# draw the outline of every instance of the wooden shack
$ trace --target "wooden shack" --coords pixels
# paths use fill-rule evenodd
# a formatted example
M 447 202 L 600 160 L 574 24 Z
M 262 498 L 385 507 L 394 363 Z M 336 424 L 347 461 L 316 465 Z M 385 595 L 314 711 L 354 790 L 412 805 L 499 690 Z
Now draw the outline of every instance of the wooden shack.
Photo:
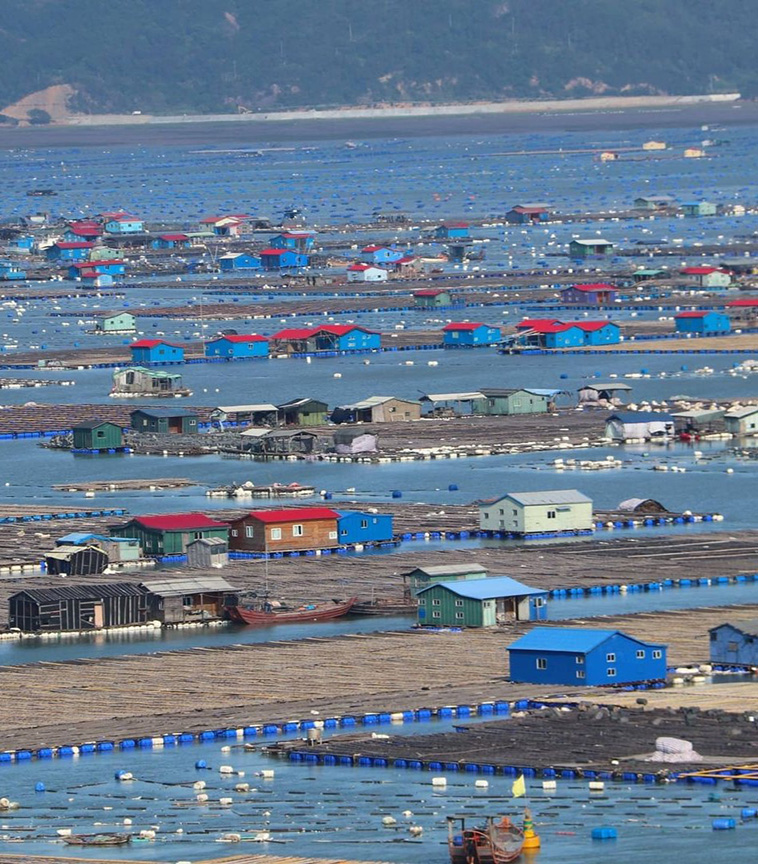
M 110 422 L 96 422 L 84 423 L 73 427 L 73 450 L 102 451 L 115 450 L 123 447 L 123 431 L 120 425 Z
M 228 542 L 220 537 L 205 537 L 191 541 L 187 546 L 188 567 L 195 569 L 221 568 L 228 564 Z
M 109 560 L 107 553 L 94 545 L 79 546 L 73 545 L 65 545 L 45 554 L 45 565 L 48 573 L 52 575 L 94 575 L 103 573 L 108 566 Z
M 186 577 L 149 580 L 141 583 L 140 588 L 145 591 L 149 618 L 165 624 L 173 624 L 196 620 L 206 620 L 222 617 L 224 608 L 228 605 L 237 605 L 237 590 L 222 578 L 218 576 L 192 576 Z
M 191 391 L 182 385 L 182 374 L 169 372 L 162 370 L 153 370 L 137 366 L 118 370 L 113 373 L 113 383 L 110 395 L 114 398 L 124 398 L 140 396 L 162 397 L 186 396 L 191 395 Z
M 134 583 L 118 583 L 83 585 L 69 585 L 45 589 L 27 589 L 11 596 L 9 600 L 9 626 L 27 632 L 52 631 L 84 631 L 146 623 L 146 603 L 144 590 Z

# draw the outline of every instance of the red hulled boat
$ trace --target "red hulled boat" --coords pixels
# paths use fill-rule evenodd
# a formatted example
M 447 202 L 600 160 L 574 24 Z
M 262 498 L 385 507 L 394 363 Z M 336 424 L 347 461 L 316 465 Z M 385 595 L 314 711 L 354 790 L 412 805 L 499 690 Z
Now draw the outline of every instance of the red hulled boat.
M 357 597 L 352 597 L 345 601 L 333 601 L 325 603 L 303 606 L 296 609 L 284 608 L 275 608 L 271 603 L 264 603 L 261 609 L 240 605 L 225 607 L 231 620 L 250 625 L 273 625 L 282 623 L 323 621 L 341 617 L 349 613 L 351 609 L 357 601 Z

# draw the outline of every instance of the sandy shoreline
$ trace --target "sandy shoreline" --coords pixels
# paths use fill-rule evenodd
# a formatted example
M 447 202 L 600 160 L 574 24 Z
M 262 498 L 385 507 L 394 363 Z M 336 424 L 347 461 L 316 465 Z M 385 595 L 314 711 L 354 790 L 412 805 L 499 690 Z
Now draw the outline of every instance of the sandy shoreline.
M 87 118 L 87 124 L 8 128 L 0 128 L 0 148 L 39 147 L 145 145 L 231 146 L 252 147 L 281 142 L 373 139 L 378 138 L 477 135 L 496 135 L 604 131 L 624 129 L 698 126 L 705 124 L 732 126 L 758 123 L 758 103 L 747 101 L 688 101 L 682 97 L 659 100 L 630 98 L 571 100 L 561 102 L 501 103 L 496 105 L 442 106 L 418 109 L 352 110 L 324 112 L 284 112 L 275 114 L 186 116 L 179 119 L 146 115 L 127 115 L 128 122 L 115 122 L 125 115 Z

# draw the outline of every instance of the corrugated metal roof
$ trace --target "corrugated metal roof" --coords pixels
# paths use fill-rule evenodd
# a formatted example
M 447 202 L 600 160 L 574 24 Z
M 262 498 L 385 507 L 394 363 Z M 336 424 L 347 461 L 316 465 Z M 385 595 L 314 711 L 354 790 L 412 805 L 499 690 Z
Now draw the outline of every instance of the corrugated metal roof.
M 436 402 L 459 401 L 472 401 L 478 399 L 484 398 L 483 394 L 477 390 L 472 392 L 450 393 L 432 393 L 422 396 L 422 401 Z
M 665 423 L 672 422 L 672 415 L 665 413 L 647 411 L 626 411 L 624 412 L 616 412 L 606 419 L 609 421 L 615 419 L 627 424 L 659 421 Z
M 109 541 L 111 538 L 105 536 L 92 533 L 80 532 L 73 532 L 59 538 L 56 542 L 60 544 L 73 545 L 82 546 L 89 540 Z
M 724 417 L 728 419 L 741 419 L 756 413 L 758 413 L 758 406 L 748 406 L 732 409 L 728 412 L 724 414 Z
M 238 590 L 223 578 L 219 576 L 209 576 L 201 577 L 192 577 L 173 578 L 158 580 L 148 580 L 141 583 L 140 587 L 151 593 L 165 597 L 172 596 L 180 596 L 186 594 L 218 592 L 227 592 L 232 593 Z
M 430 577 L 441 576 L 453 576 L 487 572 L 484 566 L 474 562 L 468 565 L 438 565 L 418 567 L 408 572 L 420 572 Z
M 139 413 L 149 417 L 156 418 L 193 417 L 198 417 L 196 412 L 181 409 L 141 407 L 130 412 L 130 416 Z
M 720 629 L 721 627 L 728 626 L 746 635 L 758 637 L 758 618 L 750 618 L 735 623 L 729 622 L 725 622 L 713 628 L 710 628 L 709 632 L 713 632 Z
M 65 545 L 57 548 L 49 552 L 45 553 L 45 557 L 64 561 L 69 560 L 73 555 L 91 548 L 96 549 L 96 551 L 103 551 L 93 546 Z
M 236 413 L 274 412 L 277 412 L 277 406 L 269 403 L 260 403 L 256 404 L 223 406 L 219 406 L 213 410 L 227 414 Z
M 632 386 L 623 383 L 599 381 L 590 381 L 582 385 L 579 390 L 589 389 L 597 391 L 601 391 L 602 390 L 611 392 L 616 391 L 632 391 Z
M 68 585 L 59 587 L 43 589 L 25 589 L 12 596 L 16 597 L 23 593 L 36 602 L 40 603 L 55 602 L 71 600 L 86 600 L 120 596 L 140 596 L 145 593 L 137 583 L 120 582 L 118 583 L 99 583 L 88 585 Z
M 592 503 L 591 499 L 577 490 L 569 489 L 571 490 L 557 490 L 526 492 L 510 492 L 503 496 L 495 500 L 495 502 L 508 498 L 526 506 L 533 505 L 546 505 L 580 503 Z
M 469 599 L 480 600 L 503 597 L 511 597 L 540 595 L 547 594 L 547 590 L 531 588 L 507 576 L 499 576 L 480 579 L 439 582 L 433 583 L 419 590 L 416 594 L 420 595 L 434 588 L 442 587 L 461 597 Z
M 508 650 L 537 650 L 545 652 L 565 652 L 586 653 L 597 647 L 610 638 L 617 634 L 643 645 L 651 645 L 657 647 L 666 647 L 657 643 L 646 643 L 620 631 L 616 630 L 589 629 L 562 627 L 537 627 L 508 646 Z

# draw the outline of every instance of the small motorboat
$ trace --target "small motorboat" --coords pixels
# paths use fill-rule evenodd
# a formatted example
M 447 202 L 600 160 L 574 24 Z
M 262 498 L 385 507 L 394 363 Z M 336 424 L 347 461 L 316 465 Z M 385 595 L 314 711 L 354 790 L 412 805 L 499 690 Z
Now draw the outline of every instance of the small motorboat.
M 448 845 L 451 864 L 508 864 L 518 859 L 524 846 L 524 829 L 516 825 L 507 817 L 496 820 L 490 816 L 484 826 L 468 828 L 463 817 L 448 817 Z
M 117 833 L 97 833 L 95 834 L 73 834 L 63 836 L 63 840 L 67 845 L 101 847 L 120 846 L 128 844 L 131 840 L 131 834 Z

